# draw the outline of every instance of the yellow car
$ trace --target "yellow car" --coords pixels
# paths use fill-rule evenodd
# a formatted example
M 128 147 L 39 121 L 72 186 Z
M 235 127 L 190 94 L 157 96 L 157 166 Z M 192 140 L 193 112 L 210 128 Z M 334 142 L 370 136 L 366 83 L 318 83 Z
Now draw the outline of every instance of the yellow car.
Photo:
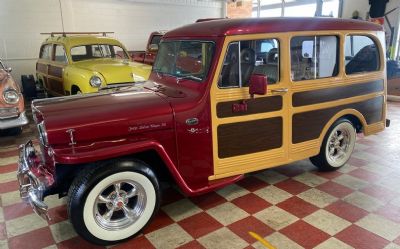
M 126 49 L 120 42 L 115 39 L 106 36 L 106 33 L 47 33 L 51 36 L 45 40 L 41 46 L 39 58 L 36 65 L 37 80 L 41 83 L 48 94 L 54 96 L 59 96 L 90 93 L 97 92 L 102 89 L 117 86 L 114 84 L 123 84 L 144 81 L 148 79 L 151 71 L 151 66 L 139 63 L 131 62 Z

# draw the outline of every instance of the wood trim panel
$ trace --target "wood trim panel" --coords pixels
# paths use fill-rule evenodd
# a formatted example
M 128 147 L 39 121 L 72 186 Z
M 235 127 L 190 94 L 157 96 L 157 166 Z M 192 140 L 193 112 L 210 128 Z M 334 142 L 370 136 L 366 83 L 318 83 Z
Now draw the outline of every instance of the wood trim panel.
M 368 125 L 381 121 L 383 113 L 384 96 L 379 96 L 365 101 L 348 104 L 325 109 L 322 109 L 294 114 L 292 120 L 293 127 L 292 142 L 294 144 L 303 142 L 319 138 L 324 127 L 335 114 L 342 110 L 347 109 L 354 109 L 360 112 L 364 117 Z
M 384 90 L 384 83 L 383 79 L 378 80 L 345 86 L 335 87 L 324 89 L 300 92 L 293 94 L 293 106 L 296 107 L 314 104 L 332 101 L 347 98 L 368 94 L 376 92 L 380 92 Z
M 49 69 L 48 75 L 53 76 L 58 78 L 62 78 L 62 76 L 63 68 L 61 67 L 50 65 L 49 64 L 49 68 L 48 71 Z
M 259 152 L 281 147 L 283 143 L 283 121 L 281 116 L 272 118 L 249 121 L 219 125 L 217 129 L 218 139 L 218 154 L 219 158 L 224 158 L 247 154 L 252 153 Z
M 233 105 L 241 103 L 241 101 L 235 101 L 221 102 L 217 104 L 217 117 L 222 118 L 240 116 L 255 114 L 276 111 L 282 110 L 283 103 L 282 96 L 272 96 L 270 97 L 262 97 L 247 101 L 247 111 L 239 112 L 233 112 Z
M 37 72 L 44 73 L 42 74 L 47 74 L 47 65 L 42 63 L 37 63 L 36 68 Z

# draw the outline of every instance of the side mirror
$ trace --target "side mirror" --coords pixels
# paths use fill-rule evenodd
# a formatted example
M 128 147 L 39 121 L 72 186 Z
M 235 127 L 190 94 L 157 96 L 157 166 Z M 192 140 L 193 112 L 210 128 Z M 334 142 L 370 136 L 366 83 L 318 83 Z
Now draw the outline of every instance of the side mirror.
M 158 51 L 158 44 L 150 44 L 149 46 L 149 50 L 150 52 L 154 52 Z
M 267 84 L 268 84 L 267 80 L 267 76 L 260 74 L 252 74 L 250 77 L 249 89 L 249 93 L 252 99 L 253 98 L 255 94 L 260 95 L 265 95 L 267 92 Z

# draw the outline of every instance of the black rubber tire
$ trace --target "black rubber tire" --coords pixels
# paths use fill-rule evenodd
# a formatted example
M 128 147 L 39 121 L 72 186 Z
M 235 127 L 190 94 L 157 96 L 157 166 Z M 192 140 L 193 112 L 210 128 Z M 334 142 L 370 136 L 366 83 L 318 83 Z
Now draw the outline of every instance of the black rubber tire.
M 115 244 L 127 240 L 141 232 L 141 230 L 149 224 L 160 207 L 160 202 L 161 194 L 158 180 L 151 168 L 144 163 L 144 162 L 132 159 L 117 159 L 113 160 L 107 161 L 88 166 L 76 176 L 69 190 L 67 207 L 70 220 L 76 232 L 86 240 L 92 243 L 103 246 Z M 154 188 L 156 197 L 155 207 L 151 216 L 147 223 L 136 233 L 129 236 L 129 237 L 119 240 L 103 240 L 93 235 L 86 227 L 83 215 L 84 206 L 87 198 L 91 190 L 102 180 L 111 175 L 122 172 L 135 172 L 144 175 L 152 184 Z
M 328 141 L 328 139 L 333 129 L 337 126 L 344 122 L 346 122 L 352 125 L 354 129 L 354 125 L 350 120 L 343 118 L 341 118 L 334 122 L 330 128 L 328 130 L 324 138 L 322 145 L 321 145 L 319 154 L 313 157 L 309 158 L 313 165 L 317 167 L 322 171 L 333 171 L 338 169 L 345 165 L 347 163 L 348 159 L 342 165 L 338 167 L 334 167 L 328 162 L 327 157 L 325 151 Z M 355 129 L 354 132 L 356 132 Z

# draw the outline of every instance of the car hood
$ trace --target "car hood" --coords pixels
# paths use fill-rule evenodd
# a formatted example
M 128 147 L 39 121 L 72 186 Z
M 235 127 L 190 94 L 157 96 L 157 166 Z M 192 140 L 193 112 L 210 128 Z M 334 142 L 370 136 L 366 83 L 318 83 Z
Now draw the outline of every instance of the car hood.
M 5 70 L 0 68 L 0 108 L 6 107 L 17 107 L 19 112 L 23 112 L 24 108 L 24 100 L 19 86 L 14 80 L 10 74 L 5 71 Z M 20 100 L 15 104 L 7 104 L 4 100 L 2 96 L 3 96 L 3 92 L 8 89 L 15 89 L 20 95 Z
M 53 146 L 63 145 L 71 143 L 71 130 L 77 146 L 98 141 L 103 141 L 114 140 L 120 138 L 126 139 L 136 134 L 142 134 L 150 131 L 173 128 L 173 118 L 171 106 L 164 96 L 158 93 L 139 87 L 129 87 L 126 89 L 121 89 L 107 93 L 88 94 L 83 96 L 74 96 L 64 97 L 35 101 L 32 103 L 34 114 L 39 124 L 43 119 L 47 135 L 49 144 Z
M 76 67 L 87 70 L 100 73 L 104 78 L 107 84 L 111 84 L 133 82 L 143 81 L 147 80 L 150 74 L 152 66 L 116 59 L 106 58 L 104 59 L 87 60 L 74 63 Z

